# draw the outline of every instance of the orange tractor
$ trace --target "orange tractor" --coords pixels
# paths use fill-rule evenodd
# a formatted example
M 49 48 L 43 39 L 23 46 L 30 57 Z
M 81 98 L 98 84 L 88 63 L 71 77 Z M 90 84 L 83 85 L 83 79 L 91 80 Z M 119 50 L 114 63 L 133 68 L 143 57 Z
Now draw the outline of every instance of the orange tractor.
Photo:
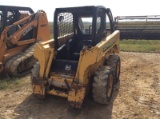
M 6 21 L 5 26 L 6 26 L 3 30 L 4 25 L 2 26 L 2 30 L 0 40 L 0 71 L 4 70 L 7 74 L 12 75 L 21 76 L 29 72 L 33 66 L 36 61 L 36 60 L 33 56 L 34 46 L 36 42 L 48 40 L 50 37 L 50 30 L 47 19 L 46 14 L 44 11 L 39 11 L 35 13 L 32 12 L 34 11 L 30 11 L 27 9 L 13 8 L 15 9 L 9 10 L 8 16 L 7 14 L 8 19 L 3 19 L 5 18 L 4 16 L 5 10 L 3 11 L 1 16 L 1 21 Z M 19 19 L 18 20 L 15 18 L 19 17 Z M 1 6 L 0 6 L 1 9 L 3 7 Z M 20 12 L 23 11 L 22 13 Z

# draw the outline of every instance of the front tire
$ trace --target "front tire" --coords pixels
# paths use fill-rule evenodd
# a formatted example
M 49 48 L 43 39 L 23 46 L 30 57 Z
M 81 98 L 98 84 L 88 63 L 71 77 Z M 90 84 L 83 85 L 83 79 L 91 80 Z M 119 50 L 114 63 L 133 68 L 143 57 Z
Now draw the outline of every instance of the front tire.
M 94 78 L 93 87 L 92 92 L 94 101 L 101 104 L 108 104 L 110 101 L 112 96 L 114 83 L 114 80 L 112 68 L 108 66 L 104 66 L 100 68 L 96 71 Z
M 114 83 L 117 83 L 119 80 L 120 74 L 120 70 L 121 64 L 120 57 L 119 56 L 114 54 L 115 55 L 110 55 L 108 59 L 106 61 L 107 64 L 105 65 L 112 67 L 114 75 Z

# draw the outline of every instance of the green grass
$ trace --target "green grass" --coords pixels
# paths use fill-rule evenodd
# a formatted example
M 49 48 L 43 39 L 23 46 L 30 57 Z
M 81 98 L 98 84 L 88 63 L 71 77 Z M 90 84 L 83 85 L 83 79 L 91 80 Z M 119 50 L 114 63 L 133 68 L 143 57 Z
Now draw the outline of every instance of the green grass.
M 22 77 L 18 77 L 8 78 L 7 76 L 3 76 L 3 78 L 0 73 L 0 90 L 11 89 L 18 89 L 25 86 L 26 84 L 27 86 L 30 82 L 31 84 L 30 79 L 30 75 L 27 75 Z
M 21 85 L 21 80 L 20 80 L 17 78 L 12 79 L 6 78 L 2 79 L 0 81 L 0 90 L 4 90 L 4 89 L 17 87 L 20 83 Z
M 152 52 L 156 53 L 160 53 L 160 40 L 121 40 L 120 43 L 120 51 L 133 52 L 148 52 L 148 53 Z
M 50 38 L 51 39 L 53 39 L 54 38 L 53 33 L 51 33 Z
M 49 22 L 50 32 L 51 35 L 50 36 L 51 40 L 53 37 L 53 22 Z

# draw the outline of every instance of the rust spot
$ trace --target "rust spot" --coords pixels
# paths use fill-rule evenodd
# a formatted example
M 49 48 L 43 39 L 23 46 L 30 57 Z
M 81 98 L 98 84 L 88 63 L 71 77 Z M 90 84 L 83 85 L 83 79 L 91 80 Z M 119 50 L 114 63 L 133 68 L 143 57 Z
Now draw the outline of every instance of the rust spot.
M 74 83 L 71 88 L 72 89 L 76 90 L 75 91 L 75 95 L 77 95 L 78 91 L 82 90 L 82 88 L 86 88 L 86 86 L 79 86 L 79 84 L 78 83 Z
M 44 85 L 45 83 L 45 79 L 44 78 L 40 78 L 39 76 L 39 78 L 33 77 L 31 77 L 32 81 L 32 84 L 37 85 Z

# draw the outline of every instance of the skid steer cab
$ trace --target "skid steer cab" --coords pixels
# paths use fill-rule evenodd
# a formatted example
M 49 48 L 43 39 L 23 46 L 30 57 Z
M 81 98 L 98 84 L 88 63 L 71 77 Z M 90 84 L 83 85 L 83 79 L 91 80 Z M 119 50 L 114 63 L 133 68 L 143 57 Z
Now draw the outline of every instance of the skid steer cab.
M 118 47 L 120 35 L 120 31 L 114 31 L 113 22 L 113 18 L 110 9 L 106 8 L 102 6 L 84 6 L 82 7 L 56 8 L 54 16 L 54 39 L 49 40 L 45 42 L 41 42 L 36 44 L 34 54 L 38 61 L 32 70 L 32 75 L 31 77 L 33 90 L 33 94 L 39 97 L 44 98 L 48 94 L 64 97 L 68 99 L 68 105 L 75 108 L 81 108 L 83 103 L 84 99 L 89 92 L 92 91 L 93 97 L 96 102 L 103 104 L 108 104 L 111 99 L 114 83 L 118 82 L 120 73 L 120 57 L 116 54 L 119 53 Z

